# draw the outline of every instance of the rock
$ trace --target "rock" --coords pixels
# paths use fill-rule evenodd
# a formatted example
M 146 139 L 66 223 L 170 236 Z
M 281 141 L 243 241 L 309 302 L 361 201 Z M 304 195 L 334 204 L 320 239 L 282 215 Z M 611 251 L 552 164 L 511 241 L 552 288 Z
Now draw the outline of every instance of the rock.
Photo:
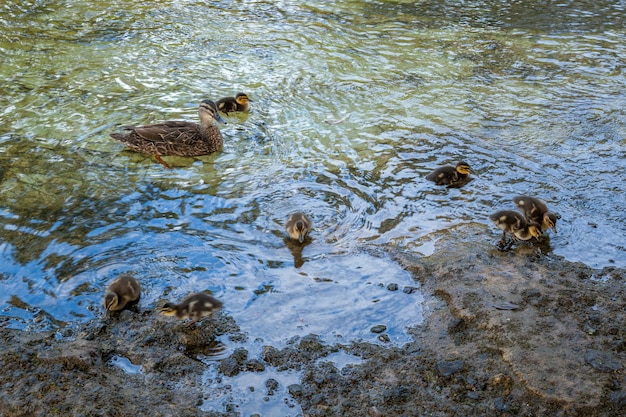
M 246 370 L 256 372 L 261 372 L 265 370 L 265 366 L 262 362 L 257 359 L 251 359 L 245 363 L 245 366 Z
M 288 391 L 292 397 L 296 398 L 300 398 L 298 397 L 302 396 L 302 386 L 299 384 L 292 384 L 287 387 Z
M 66 368 L 71 369 L 75 368 L 85 370 L 102 366 L 102 353 L 98 345 L 90 341 L 80 340 L 73 343 L 61 351 L 47 351 L 43 352 L 38 355 L 39 359 L 53 363 L 62 363 Z
M 399 287 L 397 283 L 391 283 L 387 285 L 387 290 L 392 291 L 396 291 L 400 288 Z
M 269 378 L 269 379 L 265 381 L 265 386 L 267 389 L 267 395 L 270 396 L 274 395 L 274 394 L 279 387 L 279 383 L 276 379 L 272 378 Z
M 239 374 L 240 370 L 240 366 L 235 358 L 229 357 L 230 358 L 223 359 L 220 363 L 218 370 L 223 374 L 230 377 Z
M 369 330 L 373 333 L 381 333 L 385 331 L 386 331 L 387 327 L 384 325 L 375 325 Z
M 310 353 L 315 352 L 319 352 L 323 351 L 324 347 L 319 337 L 319 336 L 310 334 L 303 337 L 300 342 L 298 348 L 303 351 Z
M 611 372 L 619 370 L 622 368 L 621 362 L 610 353 L 602 351 L 594 350 L 589 350 L 585 355 L 585 361 L 595 369 L 600 372 Z
M 403 293 L 407 294 L 411 294 L 418 291 L 418 288 L 410 286 L 405 286 L 403 289 Z
M 246 362 L 248 355 L 248 351 L 244 348 L 237 348 L 231 355 L 230 357 L 232 358 L 241 366 Z
M 437 363 L 437 370 L 441 376 L 445 377 L 449 377 L 462 369 L 465 363 L 461 360 L 455 360 L 453 361 L 441 361 Z
M 390 341 L 390 337 L 386 334 L 381 334 L 378 336 L 378 340 L 385 343 L 389 343 Z

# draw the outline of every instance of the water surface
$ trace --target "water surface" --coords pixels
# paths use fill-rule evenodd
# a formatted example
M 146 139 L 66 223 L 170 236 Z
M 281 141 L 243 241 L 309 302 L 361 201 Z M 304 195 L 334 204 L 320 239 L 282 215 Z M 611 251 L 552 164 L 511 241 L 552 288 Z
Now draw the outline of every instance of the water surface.
M 149 309 L 199 290 L 211 289 L 251 339 L 279 344 L 294 336 L 317 332 L 329 341 L 362 339 L 379 342 L 369 328 L 383 323 L 392 344 L 408 341 L 407 327 L 420 323 L 424 313 L 422 294 L 401 291 L 415 282 L 380 249 L 392 247 L 424 255 L 432 253 L 434 243 L 464 224 L 482 225 L 484 236 L 467 236 L 468 241 L 496 242 L 500 235 L 486 217 L 498 209 L 513 209 L 512 197 L 521 193 L 538 196 L 560 215 L 557 234 L 550 234 L 550 253 L 597 267 L 626 267 L 625 196 L 625 6 L 623 2 L 514 3 L 490 2 L 387 2 L 347 1 L 321 5 L 298 1 L 154 2 L 19 1 L 0 6 L 0 78 L 0 304 L 4 326 L 37 330 L 53 328 L 100 317 L 103 289 L 117 274 L 129 271 L 141 279 L 144 291 L 140 307 Z M 214 98 L 245 91 L 254 101 L 250 115 L 227 118 L 224 152 L 200 158 L 169 158 L 174 169 L 166 170 L 152 158 L 126 151 L 107 135 L 125 125 L 172 119 L 196 120 L 199 101 Z M 423 178 L 433 168 L 463 159 L 472 164 L 475 180 L 460 189 L 437 188 Z M 300 248 L 284 240 L 283 222 L 294 209 L 308 212 L 316 225 L 310 243 Z

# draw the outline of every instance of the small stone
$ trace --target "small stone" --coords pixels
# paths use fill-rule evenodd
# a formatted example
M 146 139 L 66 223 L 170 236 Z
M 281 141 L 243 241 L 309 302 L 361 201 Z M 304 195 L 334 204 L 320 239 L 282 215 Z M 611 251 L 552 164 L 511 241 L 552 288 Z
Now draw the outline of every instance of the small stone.
M 299 350 L 310 353 L 321 352 L 323 351 L 324 347 L 319 336 L 315 335 L 307 335 L 302 338 L 298 346 Z
M 418 288 L 410 286 L 405 286 L 403 289 L 403 293 L 407 294 L 411 294 L 419 290 L 418 289 Z
M 245 365 L 245 368 L 249 371 L 257 372 L 261 372 L 265 370 L 265 368 L 264 364 L 260 361 L 256 359 L 252 359 L 248 361 L 247 361 Z
M 390 337 L 386 334 L 382 334 L 378 336 L 378 340 L 382 342 L 386 343 L 390 342 Z
M 399 287 L 397 283 L 391 283 L 387 285 L 387 290 L 392 291 L 396 291 L 400 288 Z
M 375 325 L 369 330 L 373 333 L 381 333 L 385 331 L 386 331 L 387 327 L 384 325 Z
M 237 361 L 238 365 L 242 365 L 246 362 L 248 355 L 248 351 L 244 348 L 236 348 L 230 357 Z
M 287 388 L 289 392 L 292 397 L 297 398 L 302 396 L 302 386 L 299 384 L 292 384 L 287 387 Z
M 220 363 L 219 368 L 218 368 L 221 373 L 227 376 L 233 376 L 237 375 L 240 371 L 240 367 L 237 361 L 234 358 L 230 357 L 229 358 L 223 359 Z
M 269 379 L 265 381 L 265 387 L 266 387 L 268 391 L 267 392 L 268 396 L 272 396 L 278 388 L 279 384 L 277 380 L 273 378 L 269 378 Z

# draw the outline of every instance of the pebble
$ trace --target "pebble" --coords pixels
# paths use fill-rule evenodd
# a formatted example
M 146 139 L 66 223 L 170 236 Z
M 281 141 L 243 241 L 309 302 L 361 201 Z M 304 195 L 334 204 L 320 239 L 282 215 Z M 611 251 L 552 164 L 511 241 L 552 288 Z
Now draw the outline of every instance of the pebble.
M 247 361 L 245 365 L 246 369 L 249 371 L 257 372 L 261 372 L 265 370 L 265 367 L 263 363 L 257 359 L 252 359 L 248 361 Z
M 390 337 L 386 334 L 382 334 L 378 336 L 378 339 L 379 341 L 387 343 L 390 342 Z
M 227 376 L 233 376 L 237 375 L 240 371 L 240 367 L 237 361 L 234 358 L 231 357 L 224 359 L 220 362 L 220 364 L 218 368 L 221 373 Z
M 269 379 L 265 381 L 265 386 L 267 389 L 267 395 L 270 396 L 274 395 L 275 391 L 279 388 L 279 384 L 277 380 L 273 378 L 269 378 Z
M 287 387 L 290 395 L 295 398 L 300 398 L 298 397 L 302 396 L 302 386 L 299 384 L 292 384 Z
M 369 330 L 373 333 L 381 333 L 385 331 L 386 331 L 387 327 L 384 325 L 375 325 Z
M 411 294 L 419 290 L 418 289 L 418 288 L 410 286 L 405 286 L 403 289 L 403 293 L 407 294 Z

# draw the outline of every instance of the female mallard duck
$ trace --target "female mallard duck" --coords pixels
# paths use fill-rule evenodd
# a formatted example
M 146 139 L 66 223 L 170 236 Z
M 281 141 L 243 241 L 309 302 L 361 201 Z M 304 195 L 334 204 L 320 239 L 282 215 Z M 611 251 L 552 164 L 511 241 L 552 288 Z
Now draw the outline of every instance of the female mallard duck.
M 216 101 L 216 105 L 218 110 L 226 114 L 230 112 L 248 112 L 250 108 L 249 102 L 253 101 L 244 93 L 237 93 L 235 97 L 225 97 L 220 99 Z
M 556 223 L 559 216 L 549 211 L 545 203 L 537 198 L 526 196 L 515 196 L 513 201 L 523 213 L 524 215 L 529 221 L 537 223 L 541 225 L 541 230 L 546 231 L 552 228 L 556 234 Z
M 302 244 L 312 226 L 310 219 L 302 212 L 298 212 L 290 215 L 287 220 L 285 227 L 287 232 L 291 238 L 297 240 Z
M 128 274 L 122 274 L 110 283 L 104 296 L 103 305 L 107 311 L 118 311 L 123 309 L 130 304 L 135 303 L 139 300 L 141 291 L 139 283 L 135 278 Z
M 160 309 L 160 313 L 167 316 L 174 316 L 179 319 L 190 319 L 193 320 L 184 326 L 189 327 L 203 318 L 208 316 L 212 316 L 214 312 L 222 307 L 223 303 L 207 293 L 201 292 L 189 296 L 180 303 L 178 304 L 168 302 Z
M 115 133 L 109 134 L 112 138 L 124 144 L 132 150 L 136 152 L 154 155 L 157 160 L 169 169 L 171 167 L 161 159 L 161 155 L 194 156 L 198 156 L 210 154 L 222 148 L 223 144 L 223 138 L 219 129 L 212 121 L 216 120 L 221 123 L 226 124 L 225 120 L 219 115 L 215 103 L 209 100 L 203 100 L 199 106 L 199 112 L 200 124 L 186 121 L 168 121 L 156 124 L 140 126 L 128 126 L 123 129 L 130 131 L 126 134 Z
M 503 235 L 501 241 L 501 246 L 506 247 L 506 234 L 509 233 L 513 235 L 513 240 L 529 240 L 534 237 L 537 238 L 541 235 L 541 230 L 539 224 L 532 222 L 528 222 L 524 216 L 517 212 L 508 210 L 502 210 L 490 215 L 489 218 L 495 223 L 497 227 L 503 231 Z
M 465 162 L 460 162 L 455 166 L 451 166 L 449 165 L 438 168 L 426 176 L 427 180 L 435 182 L 436 185 L 454 185 L 458 183 L 461 183 L 469 178 L 471 170 L 470 166 Z

